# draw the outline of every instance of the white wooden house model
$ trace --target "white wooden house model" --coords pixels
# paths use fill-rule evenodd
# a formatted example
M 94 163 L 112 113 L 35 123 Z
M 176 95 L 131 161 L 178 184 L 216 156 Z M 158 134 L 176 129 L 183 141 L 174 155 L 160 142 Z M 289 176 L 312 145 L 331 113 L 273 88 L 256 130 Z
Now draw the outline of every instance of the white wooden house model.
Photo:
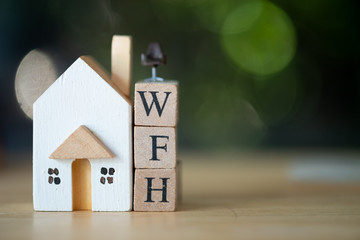
M 104 211 L 128 211 L 132 209 L 133 170 L 132 161 L 132 103 L 118 84 L 112 80 L 90 57 L 80 57 L 48 88 L 34 104 L 33 121 L 34 132 L 33 139 L 33 195 L 34 209 L 38 211 L 66 211 L 81 210 Z

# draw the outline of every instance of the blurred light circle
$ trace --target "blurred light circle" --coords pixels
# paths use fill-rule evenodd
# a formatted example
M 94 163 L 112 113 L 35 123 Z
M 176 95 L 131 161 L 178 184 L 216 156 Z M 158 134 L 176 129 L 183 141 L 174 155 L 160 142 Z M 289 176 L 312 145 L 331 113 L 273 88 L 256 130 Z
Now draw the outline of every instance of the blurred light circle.
M 34 49 L 27 54 L 22 60 L 17 70 L 15 80 L 15 90 L 17 99 L 21 108 L 26 115 L 32 120 L 33 114 L 33 104 L 48 88 L 56 79 L 60 74 L 53 58 L 49 54 L 42 51 L 38 49 Z
M 240 5 L 230 13 L 224 22 L 221 33 L 222 43 L 224 51 L 229 57 L 239 68 L 248 73 L 260 76 L 264 76 L 278 72 L 285 68 L 292 59 L 294 55 L 296 47 L 296 40 L 295 31 L 292 23 L 288 16 L 279 8 L 273 4 L 267 1 L 250 1 Z
M 261 1 L 251 1 L 253 2 L 248 2 L 244 3 L 239 7 L 234 10 L 226 19 L 226 21 L 222 28 L 222 34 L 236 34 L 241 33 L 245 31 L 251 27 L 256 21 L 259 17 L 262 12 L 263 8 L 263 2 Z
M 197 19 L 202 27 L 212 32 L 219 33 L 221 32 L 223 22 L 231 11 L 243 0 L 207 0 L 199 4 L 193 9 Z

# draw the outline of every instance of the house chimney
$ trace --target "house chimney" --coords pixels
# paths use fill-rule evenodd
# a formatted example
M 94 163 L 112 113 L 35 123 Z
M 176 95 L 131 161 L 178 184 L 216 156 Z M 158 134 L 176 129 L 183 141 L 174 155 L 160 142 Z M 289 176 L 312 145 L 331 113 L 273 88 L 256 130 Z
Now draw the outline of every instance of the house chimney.
M 126 96 L 130 98 L 131 78 L 131 73 L 132 51 L 132 40 L 131 36 L 126 36 L 114 35 L 112 39 L 111 60 L 111 80 Z

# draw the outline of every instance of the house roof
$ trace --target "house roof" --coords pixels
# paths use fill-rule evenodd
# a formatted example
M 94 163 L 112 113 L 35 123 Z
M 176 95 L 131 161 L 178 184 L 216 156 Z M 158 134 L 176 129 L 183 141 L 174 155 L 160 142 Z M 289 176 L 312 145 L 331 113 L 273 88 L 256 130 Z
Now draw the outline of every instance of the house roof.
M 115 156 L 105 145 L 99 138 L 95 136 L 93 132 L 91 132 L 86 126 L 82 125 L 74 131 L 50 156 L 49 158 L 54 159 L 79 159 L 84 158 L 88 159 L 101 158 L 111 158 Z
M 90 67 L 103 79 L 120 95 L 131 105 L 132 105 L 132 102 L 130 98 L 126 96 L 126 95 L 121 89 L 115 82 L 111 80 L 111 78 L 104 68 L 102 68 L 101 65 L 96 62 L 92 57 L 88 56 L 81 56 L 80 58 Z

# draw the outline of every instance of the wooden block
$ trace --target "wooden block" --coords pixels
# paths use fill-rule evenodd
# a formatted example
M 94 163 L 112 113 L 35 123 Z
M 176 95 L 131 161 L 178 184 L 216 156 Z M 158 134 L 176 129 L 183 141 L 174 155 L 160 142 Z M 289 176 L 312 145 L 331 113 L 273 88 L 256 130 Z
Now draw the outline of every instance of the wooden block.
M 136 169 L 135 172 L 134 200 L 134 211 L 175 211 L 176 201 L 176 169 Z
M 135 110 L 135 125 L 146 126 L 167 126 L 172 127 L 176 126 L 177 121 L 178 109 L 178 83 L 174 81 L 167 82 L 139 82 L 135 84 L 134 108 Z
M 183 165 L 182 161 L 178 160 L 177 159 L 176 175 L 177 191 L 176 189 L 177 203 L 181 203 L 182 201 L 183 194 L 182 193 L 183 189 L 182 184 L 182 173 Z
M 89 159 L 102 158 L 111 158 L 115 155 L 106 147 L 102 141 L 98 138 L 86 127 L 82 125 L 69 136 L 50 156 L 49 158 L 54 159 L 66 159 L 85 158 Z
M 85 57 L 81 57 L 77 60 L 38 98 L 34 104 L 33 141 L 33 202 L 35 211 L 70 211 L 78 209 L 89 209 L 91 200 L 91 211 L 131 211 L 133 201 L 133 136 L 132 105 L 109 80 L 109 76 L 102 70 L 99 65 Z M 84 189 L 88 189 L 79 194 L 77 189 Z M 91 199 L 89 195 L 89 183 L 91 187 Z M 92 171 L 88 175 L 89 167 L 88 160 Z M 50 159 L 49 155 L 61 159 Z M 84 124 L 88 129 L 84 127 L 78 128 Z M 62 146 L 59 151 L 53 151 Z M 77 174 L 77 179 L 71 178 Z M 74 137 L 67 138 L 73 133 Z M 79 159 L 87 159 L 79 162 Z
M 175 128 L 171 127 L 142 127 L 134 126 L 134 159 L 136 168 L 176 168 L 176 137 Z
M 91 187 L 91 167 L 90 163 L 88 159 L 76 159 L 72 164 L 72 176 L 73 198 L 73 210 L 92 210 Z
M 112 72 L 111 81 L 115 83 L 122 92 L 128 97 L 130 97 L 131 79 L 131 73 L 132 51 L 132 38 L 129 36 L 122 36 L 114 35 L 112 41 L 111 58 L 112 58 L 111 62 L 111 66 Z

